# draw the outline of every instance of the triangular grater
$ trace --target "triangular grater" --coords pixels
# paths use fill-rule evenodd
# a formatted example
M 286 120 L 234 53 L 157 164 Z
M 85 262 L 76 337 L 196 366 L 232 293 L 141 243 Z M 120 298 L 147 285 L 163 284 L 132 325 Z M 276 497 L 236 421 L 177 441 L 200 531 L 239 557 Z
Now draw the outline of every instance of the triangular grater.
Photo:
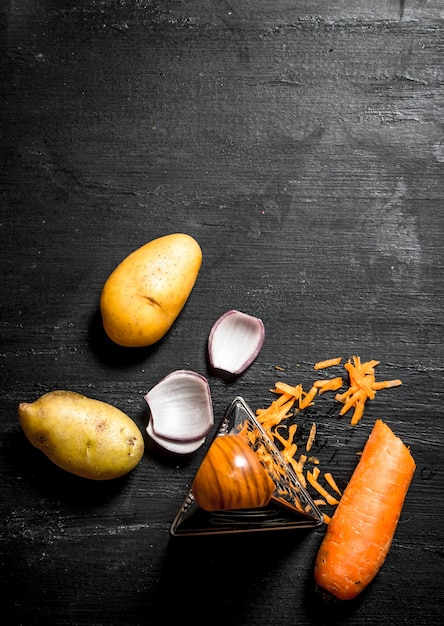
M 227 409 L 215 436 L 220 437 L 244 428 L 257 431 L 257 441 L 263 446 L 272 460 L 273 470 L 270 474 L 275 484 L 275 491 L 268 506 L 262 508 L 218 511 L 205 511 L 199 507 L 190 488 L 170 528 L 171 536 L 187 536 L 234 533 L 273 530 L 314 528 L 323 523 L 323 516 L 314 503 L 312 499 L 300 483 L 291 467 L 286 463 L 279 451 L 267 435 L 242 397 L 238 396 L 232 402 Z

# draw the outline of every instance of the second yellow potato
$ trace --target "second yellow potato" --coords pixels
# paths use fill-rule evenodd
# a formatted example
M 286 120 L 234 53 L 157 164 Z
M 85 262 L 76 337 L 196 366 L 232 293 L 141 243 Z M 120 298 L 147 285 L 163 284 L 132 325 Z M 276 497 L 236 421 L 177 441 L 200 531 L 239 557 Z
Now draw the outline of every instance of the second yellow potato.
M 133 252 L 120 263 L 105 282 L 100 299 L 100 306 L 104 327 L 107 334 L 115 343 L 127 347 L 140 347 L 152 345 L 161 339 L 170 328 L 183 308 L 195 284 L 202 262 L 202 251 L 195 239 L 186 234 L 174 233 L 151 241 Z

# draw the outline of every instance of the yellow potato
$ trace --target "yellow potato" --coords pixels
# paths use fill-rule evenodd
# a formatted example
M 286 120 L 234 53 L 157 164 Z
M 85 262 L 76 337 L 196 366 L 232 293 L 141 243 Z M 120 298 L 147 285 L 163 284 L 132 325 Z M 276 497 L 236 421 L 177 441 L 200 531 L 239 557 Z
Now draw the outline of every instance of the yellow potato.
M 133 252 L 120 263 L 108 278 L 101 293 L 100 304 L 104 328 L 108 336 L 117 344 L 127 347 L 140 347 L 152 345 L 162 338 L 170 328 L 184 306 L 195 284 L 202 262 L 202 252 L 198 243 L 190 235 L 175 233 L 153 240 Z
M 56 465 L 73 474 L 95 480 L 113 479 L 128 473 L 138 464 L 144 454 L 144 440 L 141 432 L 133 420 L 120 410 L 106 403 L 88 398 L 72 391 L 57 390 L 45 394 L 32 403 L 20 403 L 18 410 L 20 422 L 24 432 L 31 443 L 40 450 Z

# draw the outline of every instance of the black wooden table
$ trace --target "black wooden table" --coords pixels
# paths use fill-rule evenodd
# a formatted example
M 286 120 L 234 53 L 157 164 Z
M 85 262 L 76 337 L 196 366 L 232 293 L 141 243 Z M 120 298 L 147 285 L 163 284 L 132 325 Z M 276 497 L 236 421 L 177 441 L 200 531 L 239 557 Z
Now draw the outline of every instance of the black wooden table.
M 251 625 L 391 624 L 434 625 L 441 622 L 443 517 L 443 280 L 443 5 L 441 0 L 392 2 L 187 1 L 1 1 L 1 331 L 1 425 L 0 452 L 2 617 L 8 625 L 118 625 L 179 623 Z M 164 457 L 148 444 L 140 465 L 125 479 L 98 484 L 63 473 L 27 442 L 18 424 L 17 405 L 59 387 L 109 402 L 129 414 L 144 432 L 149 413 L 143 395 L 167 373 L 182 368 L 202 372 L 209 380 L 217 425 L 231 400 L 241 394 L 254 410 L 269 403 L 276 380 L 307 386 L 314 378 L 313 363 L 325 357 L 379 359 L 378 379 L 401 378 L 403 386 L 378 393 L 354 429 L 332 398 L 315 404 L 302 419 L 301 429 L 316 420 L 319 434 L 313 449 L 344 486 L 376 418 L 383 418 L 411 449 L 418 466 L 387 561 L 373 583 L 355 602 L 325 602 L 313 585 L 313 562 L 325 529 L 185 539 L 169 537 L 170 526 L 210 441 L 189 458 Z M 203 249 L 203 266 L 190 299 L 171 331 L 155 347 L 135 350 L 117 348 L 105 337 L 97 304 L 107 275 L 124 256 L 149 240 L 175 231 L 194 235 Z M 223 312 L 233 308 L 262 318 L 267 336 L 259 357 L 243 375 L 227 383 L 207 369 L 206 342 L 211 325 Z

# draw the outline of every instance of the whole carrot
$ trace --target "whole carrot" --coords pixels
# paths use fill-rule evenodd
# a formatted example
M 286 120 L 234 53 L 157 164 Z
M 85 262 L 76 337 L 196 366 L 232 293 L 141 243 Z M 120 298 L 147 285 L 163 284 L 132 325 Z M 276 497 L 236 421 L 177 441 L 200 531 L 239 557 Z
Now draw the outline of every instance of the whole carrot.
M 316 558 L 314 572 L 316 583 L 339 599 L 345 600 L 354 598 L 367 586 L 376 575 L 385 560 L 392 541 L 407 492 L 416 466 L 408 449 L 386 424 L 377 420 L 362 453 L 361 458 L 344 492 L 327 529 Z

